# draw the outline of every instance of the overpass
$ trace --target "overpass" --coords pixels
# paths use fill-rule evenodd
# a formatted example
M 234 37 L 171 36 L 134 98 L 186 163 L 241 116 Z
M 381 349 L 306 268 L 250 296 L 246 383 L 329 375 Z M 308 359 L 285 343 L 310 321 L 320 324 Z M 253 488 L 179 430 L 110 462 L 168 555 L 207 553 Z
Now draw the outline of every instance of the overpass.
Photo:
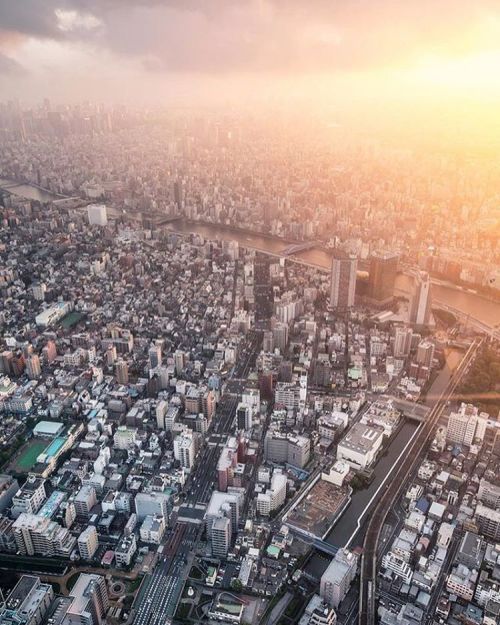
M 361 565 L 359 599 L 359 625 L 376 625 L 376 609 L 377 559 L 380 534 L 387 515 L 406 484 L 410 475 L 416 467 L 427 444 L 450 398 L 473 360 L 484 339 L 475 339 L 471 345 L 429 414 L 427 419 L 413 441 L 406 456 L 403 460 L 385 491 L 381 496 L 370 518 L 365 536 Z

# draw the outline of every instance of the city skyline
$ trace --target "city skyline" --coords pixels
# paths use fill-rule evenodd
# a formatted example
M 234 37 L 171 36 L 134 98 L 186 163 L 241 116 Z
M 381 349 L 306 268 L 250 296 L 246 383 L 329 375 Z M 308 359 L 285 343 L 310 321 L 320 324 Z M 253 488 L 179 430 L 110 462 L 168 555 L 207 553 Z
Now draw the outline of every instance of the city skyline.
M 3 0 L 0 4 L 0 85 L 3 94 L 33 104 L 42 96 L 64 105 L 88 98 L 109 103 L 148 106 L 174 106 L 244 108 L 275 112 L 280 109 L 317 114 L 353 128 L 360 124 L 391 138 L 402 132 L 408 142 L 414 124 L 453 144 L 496 144 L 500 131 L 496 110 L 500 101 L 500 79 L 496 70 L 500 61 L 500 20 L 498 4 L 492 0 L 403 3 L 390 0 L 345 2 L 252 0 L 237 2 L 163 2 L 156 0 L 133 2 L 66 0 L 11 2 Z

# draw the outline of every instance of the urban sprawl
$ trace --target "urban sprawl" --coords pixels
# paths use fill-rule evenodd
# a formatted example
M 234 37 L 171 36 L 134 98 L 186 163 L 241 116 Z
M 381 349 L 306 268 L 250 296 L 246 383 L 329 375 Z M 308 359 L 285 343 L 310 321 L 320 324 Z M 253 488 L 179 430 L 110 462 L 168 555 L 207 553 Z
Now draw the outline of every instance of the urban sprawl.
M 500 240 L 488 214 L 498 198 L 493 171 L 481 178 L 473 162 L 460 164 L 444 156 L 421 157 L 379 145 L 350 146 L 341 138 L 308 129 L 308 141 L 292 123 L 203 114 L 188 116 L 146 113 L 86 105 L 58 110 L 48 102 L 28 111 L 13 102 L 0 105 L 0 562 L 0 625 L 137 625 L 219 623 L 275 625 L 497 625 L 500 621 L 500 317 L 492 322 L 445 300 L 445 290 L 499 309 Z

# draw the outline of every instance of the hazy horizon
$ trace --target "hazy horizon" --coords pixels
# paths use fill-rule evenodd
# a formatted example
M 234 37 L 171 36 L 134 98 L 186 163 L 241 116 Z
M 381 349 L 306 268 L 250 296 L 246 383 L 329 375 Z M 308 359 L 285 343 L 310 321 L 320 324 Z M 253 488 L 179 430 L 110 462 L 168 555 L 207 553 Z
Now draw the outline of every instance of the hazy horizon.
M 382 129 L 384 133 L 415 132 L 411 126 L 420 125 L 429 136 L 437 132 L 467 143 L 492 144 L 500 138 L 500 126 L 497 113 L 500 101 L 500 9 L 498 2 L 455 0 L 409 2 L 358 0 L 331 2 L 327 0 L 222 0 L 210 2 L 201 0 L 28 0 L 17 2 L 0 0 L 0 91 L 4 99 L 17 99 L 31 106 L 45 98 L 62 105 L 88 99 L 106 103 L 146 106 L 215 106 L 264 110 L 285 109 L 332 117 L 333 122 L 347 120 Z

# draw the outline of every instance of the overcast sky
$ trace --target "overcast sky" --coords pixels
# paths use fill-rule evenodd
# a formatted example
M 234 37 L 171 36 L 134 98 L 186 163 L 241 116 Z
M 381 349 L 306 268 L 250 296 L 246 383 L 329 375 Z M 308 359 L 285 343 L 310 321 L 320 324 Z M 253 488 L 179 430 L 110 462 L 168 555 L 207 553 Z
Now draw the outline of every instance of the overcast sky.
M 381 93 L 386 98 L 411 97 L 463 97 L 488 103 L 500 97 L 500 0 L 98 0 L 0 0 L 0 99 L 17 97 L 30 103 L 48 97 L 59 102 L 89 99 L 145 103 L 176 102 L 183 103 L 230 102 L 248 98 L 273 99 L 281 97 L 345 100 L 347 91 L 354 100 Z

